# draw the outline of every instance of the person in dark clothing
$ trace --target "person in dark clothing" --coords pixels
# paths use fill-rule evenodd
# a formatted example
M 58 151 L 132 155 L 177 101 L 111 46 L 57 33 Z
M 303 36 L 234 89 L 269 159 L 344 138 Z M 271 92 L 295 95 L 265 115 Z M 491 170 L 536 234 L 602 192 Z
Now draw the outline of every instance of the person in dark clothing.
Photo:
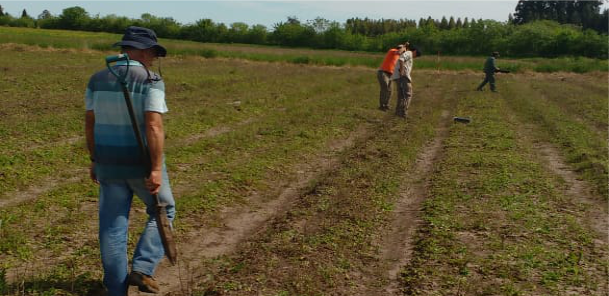
M 484 86 L 488 83 L 490 84 L 490 88 L 492 92 L 497 92 L 495 82 L 495 73 L 501 70 L 497 67 L 496 66 L 495 60 L 500 56 L 498 52 L 494 51 L 492 54 L 486 61 L 484 65 L 484 68 L 485 78 L 482 83 L 478 86 L 476 90 L 478 91 L 482 91 Z

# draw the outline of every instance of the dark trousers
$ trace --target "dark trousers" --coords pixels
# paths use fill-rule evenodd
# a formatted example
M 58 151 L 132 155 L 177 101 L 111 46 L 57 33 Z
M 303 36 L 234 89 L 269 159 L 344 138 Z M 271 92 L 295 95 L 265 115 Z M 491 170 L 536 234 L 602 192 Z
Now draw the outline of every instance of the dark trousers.
M 482 90 L 482 89 L 488 82 L 490 85 L 491 90 L 494 91 L 496 90 L 494 73 L 485 73 L 485 78 L 482 83 L 478 86 L 477 90 Z
M 382 109 L 388 109 L 388 106 L 392 91 L 391 87 L 392 81 L 390 78 L 391 74 L 382 70 L 378 70 L 377 73 L 377 77 L 379 82 L 380 88 L 380 92 L 379 107 Z

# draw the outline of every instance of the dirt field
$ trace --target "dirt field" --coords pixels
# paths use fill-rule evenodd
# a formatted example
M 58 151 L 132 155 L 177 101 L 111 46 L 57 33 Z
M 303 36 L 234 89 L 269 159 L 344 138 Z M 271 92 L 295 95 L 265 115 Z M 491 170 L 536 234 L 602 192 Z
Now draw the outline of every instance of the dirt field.
M 163 262 L 155 274 L 164 295 L 608 295 L 607 146 L 608 88 L 607 73 L 498 74 L 498 93 L 472 91 L 482 79 L 482 73 L 416 70 L 416 60 L 413 74 L 414 96 L 407 121 L 378 110 L 378 87 L 375 70 L 358 67 L 321 67 L 237 60 L 184 57 L 164 59 L 162 66 L 168 97 L 166 156 L 178 211 L 175 223 L 180 255 L 177 267 Z M 93 51 L 57 50 L 8 46 L 0 57 L 0 241 L 0 295 L 98 295 L 102 281 L 97 238 L 97 187 L 88 179 L 83 127 L 84 90 L 90 75 L 104 67 L 102 53 Z M 142 203 L 135 202 L 131 214 L 130 250 L 146 218 Z M 470 124 L 454 123 L 453 116 L 471 117 Z

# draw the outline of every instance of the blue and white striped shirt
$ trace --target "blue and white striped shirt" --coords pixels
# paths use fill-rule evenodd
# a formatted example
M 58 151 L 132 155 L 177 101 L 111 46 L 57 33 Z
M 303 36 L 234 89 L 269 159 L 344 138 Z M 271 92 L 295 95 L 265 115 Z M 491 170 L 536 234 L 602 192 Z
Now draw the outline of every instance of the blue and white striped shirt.
M 85 98 L 86 110 L 95 112 L 95 122 L 94 131 L 96 172 L 98 180 L 119 179 L 147 178 L 146 169 L 130 120 L 121 86 L 115 76 L 111 74 L 109 70 L 105 69 L 92 76 L 87 87 Z M 129 71 L 127 76 L 128 88 L 143 139 L 147 144 L 145 131 L 144 112 L 150 112 L 166 113 L 168 111 L 165 100 L 165 92 L 164 83 L 156 73 L 148 72 L 145 67 L 137 61 L 129 60 Z M 120 61 L 112 68 L 120 75 L 126 71 L 126 61 Z

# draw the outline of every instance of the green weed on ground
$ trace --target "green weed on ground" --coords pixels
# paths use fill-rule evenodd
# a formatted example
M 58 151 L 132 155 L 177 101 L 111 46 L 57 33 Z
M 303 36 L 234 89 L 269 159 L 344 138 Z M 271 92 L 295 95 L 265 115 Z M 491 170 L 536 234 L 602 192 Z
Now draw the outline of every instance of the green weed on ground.
M 272 198 L 280 185 L 297 177 L 294 166 L 326 149 L 331 140 L 345 138 L 360 125 L 376 114 L 375 101 L 367 98 L 376 96 L 376 82 L 368 70 L 357 69 L 346 72 L 336 68 L 305 68 L 294 65 L 244 62 L 229 60 L 210 60 L 193 57 L 169 58 L 163 63 L 170 111 L 166 116 L 167 145 L 166 154 L 174 193 L 179 197 L 176 227 L 180 232 L 204 224 L 213 224 L 214 213 L 221 207 L 246 203 L 253 193 Z M 20 62 L 22 67 L 9 67 L 4 73 L 8 81 L 1 82 L 11 89 L 0 100 L 6 107 L 7 117 L 0 117 L 0 127 L 12 136 L 2 143 L 1 154 L 9 160 L 2 169 L 29 172 L 26 180 L 20 175 L 2 174 L 5 192 L 39 185 L 50 187 L 37 195 L 34 200 L 15 206 L 4 208 L 0 211 L 0 263 L 14 273 L 16 269 L 29 271 L 19 280 L 26 284 L 30 296 L 53 288 L 56 294 L 79 295 L 86 283 L 100 281 L 96 234 L 97 188 L 87 179 L 84 143 L 82 138 L 83 94 L 89 75 L 104 67 L 102 54 L 55 51 L 6 51 L 0 59 Z M 145 216 L 139 211 L 132 214 L 131 238 L 136 237 Z M 40 75 L 37 83 L 11 86 L 11 81 L 21 81 L 45 72 L 56 75 Z M 206 132 L 215 127 L 227 129 L 223 134 L 205 136 Z M 77 262 L 68 269 L 63 268 L 64 262 Z M 57 184 L 46 184 L 49 178 L 57 178 Z M 20 291 L 22 287 L 10 286 L 10 292 Z M 46 266 L 33 269 L 38 263 Z M 34 260 L 42 256 L 48 260 Z M 31 95 L 39 92 L 46 95 Z
M 605 196 L 608 191 L 607 182 L 608 175 L 607 136 L 606 122 L 608 114 L 606 93 L 602 94 L 598 91 L 584 90 L 589 83 L 582 83 L 575 87 L 562 81 L 554 81 L 550 82 L 541 77 L 533 80 L 529 84 L 506 88 L 506 94 L 509 98 L 509 107 L 526 122 L 530 122 L 540 127 L 540 137 L 557 145 L 564 153 L 568 162 L 573 164 L 576 170 L 595 185 L 598 193 Z
M 439 122 L 442 110 L 449 107 L 453 98 L 438 95 L 438 91 L 425 87 L 434 77 L 421 77 L 418 95 L 414 100 L 410 119 L 406 123 L 390 114 L 374 124 L 369 137 L 357 142 L 355 146 L 341 155 L 341 165 L 315 183 L 309 190 L 299 197 L 296 205 L 284 216 L 277 219 L 255 238 L 243 245 L 235 255 L 221 257 L 214 261 L 210 261 L 205 269 L 210 271 L 206 278 L 212 279 L 201 283 L 200 295 L 214 291 L 226 295 L 356 295 L 357 288 L 363 285 L 378 285 L 378 276 L 384 276 L 385 270 L 378 270 L 378 246 L 375 241 L 390 217 L 395 203 L 404 187 L 406 175 L 424 144 L 434 136 L 434 128 Z M 449 87 L 456 85 L 452 80 Z M 368 278 L 376 279 L 365 283 Z
M 424 214 L 425 226 L 419 231 L 413 259 L 407 268 L 403 270 L 404 287 L 408 295 L 561 295 L 565 293 L 602 295 L 607 293 L 607 264 L 604 260 L 605 248 L 593 242 L 595 235 L 578 220 L 581 208 L 561 194 L 554 178 L 547 173 L 534 156 L 531 143 L 526 142 L 517 133 L 519 123 L 507 110 L 507 104 L 513 104 L 511 95 L 477 94 L 460 99 L 459 113 L 471 116 L 474 120 L 470 125 L 454 125 L 446 145 L 444 156 L 432 181 L 429 200 L 425 203 Z

